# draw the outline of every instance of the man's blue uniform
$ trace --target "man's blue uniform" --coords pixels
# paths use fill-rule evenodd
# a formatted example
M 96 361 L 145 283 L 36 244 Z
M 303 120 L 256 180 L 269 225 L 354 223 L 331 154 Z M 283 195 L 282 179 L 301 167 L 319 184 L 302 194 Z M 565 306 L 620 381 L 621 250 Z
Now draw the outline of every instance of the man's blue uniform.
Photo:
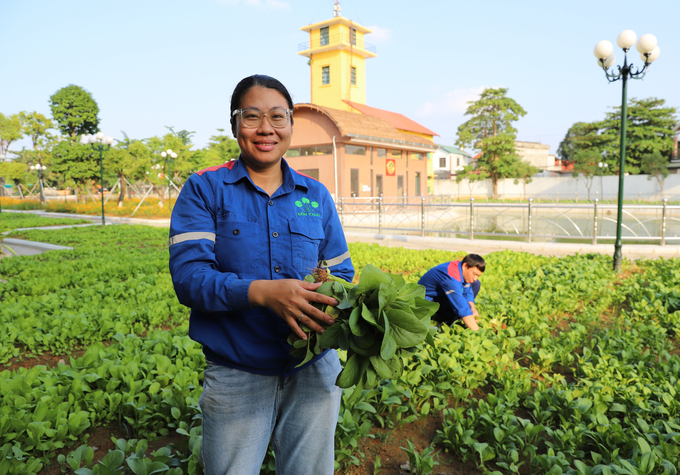
M 254 185 L 243 162 L 236 160 L 198 172 L 187 181 L 174 207 L 170 231 L 170 270 L 179 302 L 191 308 L 189 336 L 203 345 L 206 359 L 220 365 L 262 375 L 290 375 L 302 369 L 294 367 L 300 361 L 289 357 L 291 348 L 286 341 L 292 331 L 285 321 L 267 308 L 250 306 L 248 294 L 249 286 L 255 280 L 302 279 L 316 268 L 320 261 L 326 261 L 332 274 L 351 281 L 354 273 L 343 231 L 332 198 L 323 184 L 294 170 L 282 159 L 283 184 L 271 197 Z
M 427 299 L 439 303 L 440 307 L 437 313 L 433 316 L 433 320 L 450 324 L 464 317 L 474 315 L 468 302 L 475 303 L 475 298 L 481 286 L 478 280 L 472 284 L 465 282 L 463 276 L 462 261 L 452 261 L 435 266 L 430 270 L 417 282 L 425 287 Z

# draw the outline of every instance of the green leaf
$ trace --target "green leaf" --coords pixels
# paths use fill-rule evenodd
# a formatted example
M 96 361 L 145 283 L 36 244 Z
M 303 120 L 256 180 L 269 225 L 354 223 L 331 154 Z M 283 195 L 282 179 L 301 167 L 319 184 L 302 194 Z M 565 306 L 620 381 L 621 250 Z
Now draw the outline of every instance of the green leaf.
M 381 349 L 380 356 L 385 360 L 390 359 L 395 353 L 397 348 L 397 344 L 390 334 L 390 325 L 388 320 L 385 315 L 383 320 L 385 324 L 385 333 L 381 345 Z
M 416 318 L 413 314 L 391 308 L 387 308 L 385 312 L 386 316 L 389 321 L 390 329 L 390 334 L 394 339 L 397 346 L 403 348 L 415 346 L 421 343 L 425 338 L 428 332 L 428 327 L 421 321 Z
M 316 336 L 319 340 L 320 346 L 323 348 L 338 348 L 338 338 L 343 332 L 341 323 L 336 322 L 325 330 L 323 334 Z
M 424 299 L 426 292 L 425 287 L 419 284 L 413 283 L 408 283 L 399 289 L 398 293 L 398 297 L 403 300 L 408 302 L 416 298 Z
M 362 369 L 363 357 L 359 355 L 354 354 L 347 360 L 343 369 L 337 378 L 336 385 L 341 388 L 348 388 L 358 383 L 362 375 Z
M 367 330 L 359 323 L 361 323 L 359 318 L 361 313 L 361 309 L 359 307 L 355 307 L 352 311 L 349 320 L 349 325 L 351 330 L 354 335 L 359 336 L 363 336 Z
M 367 264 L 363 269 L 361 273 L 359 282 L 355 288 L 355 290 L 357 297 L 365 294 L 373 290 L 378 290 L 381 284 L 388 284 L 392 285 L 392 279 L 384 272 L 371 264 Z

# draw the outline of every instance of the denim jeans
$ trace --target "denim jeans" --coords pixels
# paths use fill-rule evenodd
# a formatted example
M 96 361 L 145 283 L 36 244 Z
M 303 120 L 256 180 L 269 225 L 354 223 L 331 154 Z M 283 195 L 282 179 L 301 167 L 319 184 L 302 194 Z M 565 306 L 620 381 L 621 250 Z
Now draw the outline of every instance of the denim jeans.
M 334 471 L 334 439 L 341 397 L 341 389 L 334 384 L 341 368 L 336 350 L 331 350 L 315 363 L 289 377 L 259 375 L 209 363 L 204 373 L 204 390 L 199 402 L 203 415 L 203 437 L 200 456 L 206 475 L 258 475 L 270 441 L 276 456 L 276 475 L 332 475 Z

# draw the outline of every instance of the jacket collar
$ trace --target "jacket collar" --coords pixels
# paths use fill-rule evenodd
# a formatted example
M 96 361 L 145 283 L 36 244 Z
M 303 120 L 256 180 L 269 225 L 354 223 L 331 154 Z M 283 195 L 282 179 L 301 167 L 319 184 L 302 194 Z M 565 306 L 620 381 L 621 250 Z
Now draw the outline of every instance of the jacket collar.
M 308 186 L 303 176 L 298 173 L 289 166 L 286 160 L 282 157 L 281 162 L 281 166 L 283 174 L 283 192 L 291 192 L 296 187 L 300 187 L 308 191 Z M 252 183 L 247 167 L 239 157 L 224 178 L 224 183 L 229 184 L 233 184 L 245 179 Z

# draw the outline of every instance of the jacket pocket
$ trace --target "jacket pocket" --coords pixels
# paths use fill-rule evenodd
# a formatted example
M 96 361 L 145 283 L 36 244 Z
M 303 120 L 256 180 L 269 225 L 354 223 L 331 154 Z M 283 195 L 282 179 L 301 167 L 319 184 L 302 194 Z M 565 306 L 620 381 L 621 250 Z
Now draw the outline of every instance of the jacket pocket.
M 296 271 L 301 274 L 301 278 L 310 273 L 318 266 L 319 252 L 319 245 L 325 236 L 320 220 L 304 220 L 296 219 L 289 221 L 289 228 L 291 236 L 293 260 L 293 265 Z
M 259 222 L 247 220 L 243 217 L 236 217 L 232 215 L 226 215 L 216 219 L 216 233 L 215 252 L 220 271 L 235 273 L 240 276 L 252 274 L 257 264 L 260 251 Z

